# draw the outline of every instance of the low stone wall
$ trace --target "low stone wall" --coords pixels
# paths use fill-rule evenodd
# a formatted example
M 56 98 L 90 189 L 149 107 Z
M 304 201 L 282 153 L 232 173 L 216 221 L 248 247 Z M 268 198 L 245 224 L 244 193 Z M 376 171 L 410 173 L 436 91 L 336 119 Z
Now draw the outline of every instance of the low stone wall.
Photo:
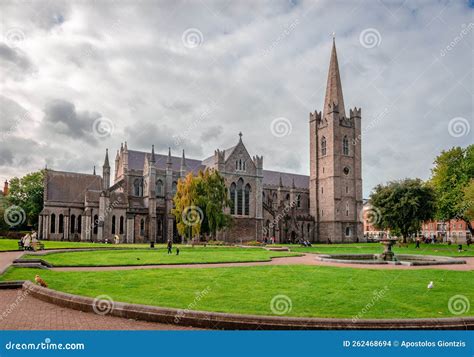
M 104 306 L 108 314 L 124 318 L 171 324 L 176 324 L 211 329 L 246 330 L 334 330 L 417 329 L 469 330 L 474 329 L 474 317 L 419 319 L 362 319 L 354 321 L 350 319 L 308 318 L 300 318 L 273 316 L 245 315 L 184 310 L 115 302 L 109 302 L 109 305 L 101 306 L 92 298 L 69 294 L 37 286 L 27 280 L 23 285 L 23 289 L 28 290 L 32 296 L 41 300 L 61 306 L 87 312 L 104 311 Z

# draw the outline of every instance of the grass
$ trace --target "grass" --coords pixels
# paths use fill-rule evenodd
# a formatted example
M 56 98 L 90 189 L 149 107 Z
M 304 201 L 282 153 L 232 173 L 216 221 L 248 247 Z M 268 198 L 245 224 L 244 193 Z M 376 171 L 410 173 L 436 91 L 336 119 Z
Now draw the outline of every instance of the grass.
M 237 262 L 270 261 L 272 257 L 279 257 L 300 255 L 298 253 L 278 252 L 272 252 L 259 248 L 206 247 L 180 247 L 180 255 L 173 254 L 169 255 L 164 247 L 160 249 L 137 249 L 117 250 L 75 251 L 56 253 L 51 253 L 41 258 L 56 266 L 102 266 L 135 265 L 170 264 L 180 264 Z M 38 256 L 32 255 L 25 255 L 23 259 L 34 258 L 38 259 Z
M 52 241 L 40 240 L 45 245 L 45 249 L 64 249 L 87 248 L 114 248 L 118 247 L 137 248 L 142 248 L 149 247 L 149 244 L 108 244 L 100 243 L 80 242 L 58 241 Z M 0 238 L 0 251 L 18 250 L 18 240 L 14 239 Z
M 290 247 L 291 251 L 298 252 L 329 254 L 369 254 L 380 253 L 384 250 L 380 243 L 355 243 L 353 244 L 313 244 L 312 247 L 302 247 L 299 245 L 283 245 Z M 397 254 L 408 254 L 431 255 L 441 256 L 464 257 L 474 256 L 474 246 L 468 247 L 464 243 L 462 252 L 458 254 L 458 249 L 457 245 L 438 244 L 427 244 L 421 243 L 420 248 L 415 248 L 415 244 L 411 243 L 406 247 L 401 247 L 395 246 L 391 249 Z
M 292 308 L 283 316 L 352 318 L 360 313 L 360 318 L 427 318 L 473 316 L 473 308 L 460 315 L 453 315 L 448 308 L 449 299 L 456 295 L 462 295 L 470 301 L 474 301 L 474 271 L 411 270 L 388 270 L 301 266 L 255 266 L 255 267 L 163 269 L 89 272 L 66 272 L 21 268 L 10 268 L 0 280 L 33 280 L 36 273 L 43 277 L 52 289 L 90 297 L 106 294 L 116 301 L 185 309 L 191 307 L 195 310 L 251 314 L 272 315 L 271 302 L 276 295 L 286 295 L 291 301 Z M 434 281 L 435 289 L 427 290 L 427 283 Z

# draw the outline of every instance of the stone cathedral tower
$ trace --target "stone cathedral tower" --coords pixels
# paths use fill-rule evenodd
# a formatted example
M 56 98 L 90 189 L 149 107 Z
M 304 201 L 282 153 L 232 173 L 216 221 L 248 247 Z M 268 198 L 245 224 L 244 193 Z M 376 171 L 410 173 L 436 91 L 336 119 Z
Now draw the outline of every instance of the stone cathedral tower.
M 361 219 L 362 203 L 361 144 L 361 108 L 350 109 L 349 117 L 346 116 L 335 42 L 333 38 L 333 42 L 323 112 L 310 113 L 310 214 L 314 217 L 316 224 L 314 235 L 317 242 L 348 242 L 361 241 L 363 237 L 363 228 Z

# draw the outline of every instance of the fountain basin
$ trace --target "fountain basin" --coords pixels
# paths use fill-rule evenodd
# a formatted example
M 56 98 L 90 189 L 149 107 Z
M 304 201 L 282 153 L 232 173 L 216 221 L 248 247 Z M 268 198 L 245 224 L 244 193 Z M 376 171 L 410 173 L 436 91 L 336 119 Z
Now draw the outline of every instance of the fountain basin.
M 455 264 L 466 264 L 465 260 L 455 258 L 440 256 L 420 255 L 402 254 L 398 254 L 395 256 L 395 260 L 386 260 L 379 254 L 332 254 L 328 255 L 324 254 L 322 255 L 318 255 L 316 259 L 327 262 L 331 262 L 351 264 L 390 264 L 395 265 L 418 266 L 440 265 Z

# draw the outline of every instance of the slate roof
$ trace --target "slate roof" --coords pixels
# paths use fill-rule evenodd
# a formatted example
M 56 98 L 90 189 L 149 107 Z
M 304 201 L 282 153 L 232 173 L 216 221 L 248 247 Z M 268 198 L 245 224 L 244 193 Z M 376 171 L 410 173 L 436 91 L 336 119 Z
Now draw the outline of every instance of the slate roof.
M 293 179 L 297 188 L 309 189 L 309 176 L 268 170 L 263 170 L 263 184 L 277 186 L 278 188 L 280 176 L 281 174 L 283 186 L 291 188 Z M 149 153 L 133 150 L 129 150 L 129 169 L 138 170 L 143 170 L 145 159 L 152 155 Z M 214 156 L 211 156 L 202 161 L 194 159 L 190 159 L 186 158 L 186 162 L 187 172 L 197 173 L 199 170 L 203 170 L 214 161 Z M 166 169 L 168 156 L 161 154 L 155 154 L 156 167 L 159 169 Z M 172 168 L 175 171 L 180 171 L 181 157 L 175 156 L 171 156 Z M 228 158 L 235 148 L 235 146 L 225 150 L 225 158 Z
M 72 202 L 83 203 L 87 190 L 100 190 L 102 186 L 102 178 L 97 175 L 67 172 L 48 170 L 46 171 L 47 185 L 47 201 L 66 202 Z
M 128 165 L 129 169 L 136 170 L 143 170 L 145 161 L 145 158 L 151 155 L 150 153 L 142 152 L 140 151 L 128 150 Z M 197 173 L 200 169 L 204 170 L 205 168 L 200 160 L 190 159 L 186 158 L 186 164 L 187 172 L 193 171 L 191 172 Z M 155 154 L 156 168 L 161 169 L 166 169 L 167 165 L 168 156 L 160 154 Z M 172 166 L 172 170 L 179 171 L 181 166 L 181 157 L 171 156 Z
M 279 185 L 280 177 L 281 175 L 283 186 L 287 187 L 291 187 L 294 178 L 295 186 L 297 188 L 309 189 L 309 176 L 304 175 L 267 170 L 263 170 L 263 185 L 270 185 L 278 187 Z

